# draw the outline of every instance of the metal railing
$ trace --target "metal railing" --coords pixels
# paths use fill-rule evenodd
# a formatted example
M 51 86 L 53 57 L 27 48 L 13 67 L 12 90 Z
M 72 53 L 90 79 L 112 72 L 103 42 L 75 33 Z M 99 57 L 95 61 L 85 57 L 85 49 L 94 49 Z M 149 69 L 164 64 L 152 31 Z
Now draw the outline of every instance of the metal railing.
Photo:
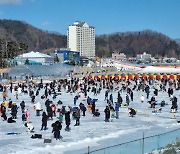
M 143 131 L 142 138 L 140 138 L 126 142 L 125 142 L 118 144 L 100 148 L 98 149 L 93 149 L 96 147 L 92 147 L 88 146 L 88 152 L 84 154 L 133 154 L 131 153 L 136 154 L 152 153 L 153 150 L 157 150 L 159 154 L 161 150 L 161 149 L 167 145 L 175 141 L 180 138 L 180 128 L 178 128 L 170 131 L 155 135 L 147 136 L 146 137 Z

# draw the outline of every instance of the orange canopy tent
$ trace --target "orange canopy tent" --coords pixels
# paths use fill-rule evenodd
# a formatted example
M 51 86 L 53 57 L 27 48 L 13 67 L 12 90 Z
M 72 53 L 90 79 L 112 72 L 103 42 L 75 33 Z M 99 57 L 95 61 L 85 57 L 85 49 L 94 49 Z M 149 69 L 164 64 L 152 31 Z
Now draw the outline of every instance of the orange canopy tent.
M 167 80 L 166 79 L 168 78 L 167 75 L 164 74 L 163 77 L 163 79 Z
M 136 74 L 135 77 L 135 79 L 139 79 L 139 75 Z
M 92 76 L 88 76 L 88 79 L 92 79 Z
M 175 76 L 171 74 L 169 77 L 170 79 L 174 80 L 175 78 Z
M 115 75 L 114 78 L 115 80 L 119 80 L 119 76 L 117 75 Z
M 102 74 L 101 79 L 105 79 L 105 76 L 103 75 Z
M 160 80 L 160 75 L 158 73 L 156 76 L 157 81 L 158 80 Z

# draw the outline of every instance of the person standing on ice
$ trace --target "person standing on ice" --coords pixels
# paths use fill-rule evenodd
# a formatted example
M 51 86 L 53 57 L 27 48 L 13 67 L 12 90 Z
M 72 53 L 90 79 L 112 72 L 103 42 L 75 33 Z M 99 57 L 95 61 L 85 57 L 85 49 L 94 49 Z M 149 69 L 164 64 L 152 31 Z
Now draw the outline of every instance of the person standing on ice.
M 111 92 L 109 99 L 111 103 L 112 106 L 113 104 L 113 96 Z
M 26 108 L 25 115 L 27 123 L 29 123 L 30 115 L 30 111 L 27 109 Z
M 75 96 L 74 99 L 74 106 L 76 106 L 77 98 L 77 96 Z
M 48 118 L 52 117 L 51 118 L 52 121 L 53 119 L 53 112 L 51 107 L 49 105 L 47 108 Z
M 129 106 L 130 100 L 129 96 L 130 95 L 126 94 L 126 102 L 127 106 Z
M 118 96 L 117 101 L 119 103 L 120 107 L 123 101 L 122 96 L 121 98 L 120 92 L 118 92 Z
M 53 114 L 53 116 L 56 116 L 56 106 L 57 105 L 53 104 L 51 106 Z
M 7 120 L 6 111 L 5 103 L 1 103 L 1 116 L 5 122 Z
M 172 107 L 171 108 L 175 109 L 176 112 L 178 108 L 177 101 L 177 97 L 175 96 L 173 96 L 172 101 Z
M 119 119 L 119 106 L 120 108 L 119 103 L 116 103 L 115 106 L 116 118 L 117 119 Z
M 13 102 L 11 110 L 11 114 L 13 118 L 14 119 L 18 118 L 17 117 L 18 108 L 16 104 L 14 103 Z
M 40 116 L 41 106 L 40 102 L 37 102 L 35 108 L 36 106 L 36 116 Z
M 92 110 L 92 114 L 94 114 L 96 105 L 95 106 L 95 101 L 92 101 L 92 105 L 91 110 Z
M 149 99 L 150 89 L 149 91 L 149 87 L 148 84 L 145 88 L 145 92 L 146 92 L 147 99 Z
M 7 97 L 5 89 L 2 93 L 3 99 L 3 101 L 6 101 L 6 97 Z
M 42 118 L 42 123 L 41 130 L 44 130 L 42 129 L 46 130 L 47 126 L 47 123 L 48 117 L 45 111 L 43 111 Z
M 56 122 L 52 124 L 53 129 L 52 132 L 53 134 L 54 132 L 54 139 L 55 137 L 57 141 L 58 138 L 60 141 L 60 131 L 62 128 L 62 127 L 61 123 L 57 120 Z
M 66 126 L 65 130 L 68 131 L 71 129 L 69 128 L 71 120 L 70 119 L 70 111 L 67 111 L 65 114 L 65 120 Z
M 107 105 L 104 111 L 105 113 L 105 122 L 109 122 L 110 116 L 110 110 L 108 106 Z
M 22 113 L 24 113 L 25 107 L 25 102 L 23 100 L 20 104 Z
M 168 95 L 170 98 L 172 94 L 173 96 L 173 89 L 172 88 L 168 88 Z
M 8 108 L 11 109 L 12 107 L 12 101 L 13 100 L 9 99 Z
M 77 106 L 77 109 L 75 113 L 76 120 L 76 124 L 73 126 L 79 126 L 80 124 L 80 110 Z
M 140 98 L 142 104 L 144 102 L 144 98 L 143 94 Z
M 133 91 L 131 89 L 130 93 L 131 101 L 133 101 Z
M 108 98 L 108 89 L 105 93 L 105 100 L 109 99 Z

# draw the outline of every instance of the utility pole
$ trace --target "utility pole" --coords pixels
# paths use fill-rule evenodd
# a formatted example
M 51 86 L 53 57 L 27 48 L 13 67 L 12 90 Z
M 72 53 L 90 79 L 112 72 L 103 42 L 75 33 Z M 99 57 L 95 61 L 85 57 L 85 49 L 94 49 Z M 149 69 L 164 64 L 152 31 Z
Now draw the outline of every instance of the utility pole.
M 142 140 L 143 138 L 142 143 L 142 154 L 144 154 L 144 131 L 143 133 L 143 137 Z
M 88 154 L 90 154 L 90 147 L 88 145 Z

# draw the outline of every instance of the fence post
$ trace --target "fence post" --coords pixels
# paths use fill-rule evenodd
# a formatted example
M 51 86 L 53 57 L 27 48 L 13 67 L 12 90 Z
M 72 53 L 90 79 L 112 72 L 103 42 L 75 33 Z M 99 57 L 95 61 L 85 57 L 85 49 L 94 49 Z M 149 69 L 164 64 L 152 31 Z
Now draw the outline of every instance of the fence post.
M 88 154 L 90 154 L 90 147 L 88 145 Z
M 158 133 L 158 153 L 159 151 L 159 141 L 160 135 Z
M 142 140 L 143 138 L 142 143 L 142 154 L 144 154 L 144 131 L 143 133 L 143 137 Z

